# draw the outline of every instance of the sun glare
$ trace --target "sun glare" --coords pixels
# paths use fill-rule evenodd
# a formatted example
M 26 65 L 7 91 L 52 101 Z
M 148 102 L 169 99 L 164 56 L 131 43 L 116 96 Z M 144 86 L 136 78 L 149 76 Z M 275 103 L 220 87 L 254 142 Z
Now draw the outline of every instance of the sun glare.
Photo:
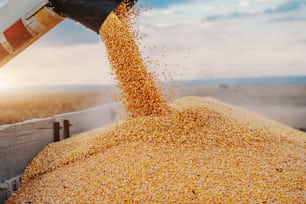
M 10 83 L 11 82 L 5 79 L 1 79 L 0 77 L 0 92 L 4 92 L 8 91 L 12 88 L 12 84 Z

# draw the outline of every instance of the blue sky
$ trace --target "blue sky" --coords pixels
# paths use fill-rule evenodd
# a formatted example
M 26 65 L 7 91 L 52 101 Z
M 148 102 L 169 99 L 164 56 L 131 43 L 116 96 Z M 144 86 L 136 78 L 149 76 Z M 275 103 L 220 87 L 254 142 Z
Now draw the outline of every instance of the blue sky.
M 158 60 L 161 65 L 151 69 L 157 72 L 162 72 L 165 66 L 175 79 L 203 79 L 237 77 L 279 76 L 306 75 L 306 0 L 142 0 L 138 0 L 137 6 L 151 8 L 147 11 L 143 12 L 139 19 L 140 34 L 144 36 L 140 46 L 144 56 L 149 56 L 154 60 Z M 0 86 L 5 87 L 14 85 L 25 86 L 33 86 L 56 84 L 98 84 L 113 83 L 109 65 L 105 57 L 105 48 L 99 37 L 79 24 L 66 20 L 0 70 Z

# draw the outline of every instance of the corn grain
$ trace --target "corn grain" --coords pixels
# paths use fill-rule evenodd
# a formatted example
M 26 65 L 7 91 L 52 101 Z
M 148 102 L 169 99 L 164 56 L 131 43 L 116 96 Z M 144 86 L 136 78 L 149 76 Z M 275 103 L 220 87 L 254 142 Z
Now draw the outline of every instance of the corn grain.
M 22 186 L 7 203 L 21 203 L 21 201 L 30 201 L 37 203 L 176 203 L 303 203 L 304 179 L 305 134 L 239 108 L 228 105 L 209 98 L 186 97 L 172 103 L 173 113 L 161 116 L 146 116 L 128 119 L 118 124 L 101 130 L 83 134 L 61 142 L 48 145 L 31 163 L 24 173 Z
M 102 27 L 101 32 L 107 47 L 109 57 L 123 93 L 125 108 L 131 117 L 119 123 L 101 130 L 81 134 L 58 143 L 50 144 L 33 159 L 24 172 L 21 186 L 5 204 L 18 203 L 303 203 L 304 181 L 305 134 L 236 107 L 208 98 L 186 97 L 167 105 L 156 86 L 153 79 L 144 66 L 132 33 L 128 29 L 128 23 L 118 10 L 117 16 L 112 13 Z
M 160 91 L 156 85 L 153 75 L 147 71 L 137 43 L 137 32 L 130 27 L 130 17 L 131 13 L 127 13 L 123 4 L 114 13 L 111 13 L 101 27 L 100 34 L 106 46 L 109 60 L 112 68 L 115 74 L 115 76 L 119 84 L 118 85 L 122 93 L 123 104 L 126 112 L 131 117 L 155 115 L 159 115 L 164 114 L 170 111 Z

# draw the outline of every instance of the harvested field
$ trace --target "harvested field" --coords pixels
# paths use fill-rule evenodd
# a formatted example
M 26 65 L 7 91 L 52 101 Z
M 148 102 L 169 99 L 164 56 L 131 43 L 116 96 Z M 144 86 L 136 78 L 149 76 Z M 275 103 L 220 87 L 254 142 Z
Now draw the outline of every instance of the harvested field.
M 94 92 L 57 93 L 37 94 L 32 93 L 30 94 L 1 94 L 0 109 L 0 125 L 16 123 L 31 119 L 38 118 L 43 118 L 55 115 L 60 114 L 82 110 L 88 108 L 106 103 L 112 101 L 111 92 L 105 92 L 103 97 L 100 93 Z
M 16 203 L 24 201 L 30 201 L 37 203 L 140 203 L 148 202 L 187 203 L 219 202 L 226 203 L 248 202 L 259 203 L 263 202 L 274 203 L 303 203 L 304 179 L 305 134 L 244 110 L 207 98 L 186 97 L 175 102 L 171 105 L 176 111 L 167 116 L 141 117 L 130 119 L 101 131 L 77 136 L 59 143 L 53 143 L 46 148 L 33 160 L 24 173 L 21 188 L 5 203 Z

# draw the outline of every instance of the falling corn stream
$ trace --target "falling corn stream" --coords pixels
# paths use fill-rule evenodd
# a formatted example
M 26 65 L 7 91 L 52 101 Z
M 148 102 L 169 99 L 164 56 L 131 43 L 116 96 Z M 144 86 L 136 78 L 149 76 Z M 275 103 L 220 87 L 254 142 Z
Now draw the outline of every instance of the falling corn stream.
M 124 5 L 122 3 L 117 9 L 115 13 L 111 13 L 103 24 L 100 29 L 100 34 L 106 46 L 109 60 L 118 82 L 118 85 L 122 93 L 122 98 L 126 114 L 132 117 L 156 115 L 160 115 L 168 113 L 170 109 L 166 103 L 151 74 L 147 71 L 147 67 L 145 66 L 138 46 L 136 42 L 135 35 L 129 25 L 129 16 L 132 15 L 132 12 L 127 13 Z
M 186 97 L 171 103 L 165 101 L 155 83 L 154 79 L 147 71 L 128 23 L 129 14 L 119 8 L 109 16 L 99 31 L 107 48 L 108 56 L 122 92 L 126 112 L 129 116 L 126 120 L 102 129 L 84 133 L 58 143 L 51 143 L 33 159 L 24 172 L 21 186 L 6 203 L 170 203 L 304 203 L 304 178 L 305 134 L 263 117 L 210 98 Z

